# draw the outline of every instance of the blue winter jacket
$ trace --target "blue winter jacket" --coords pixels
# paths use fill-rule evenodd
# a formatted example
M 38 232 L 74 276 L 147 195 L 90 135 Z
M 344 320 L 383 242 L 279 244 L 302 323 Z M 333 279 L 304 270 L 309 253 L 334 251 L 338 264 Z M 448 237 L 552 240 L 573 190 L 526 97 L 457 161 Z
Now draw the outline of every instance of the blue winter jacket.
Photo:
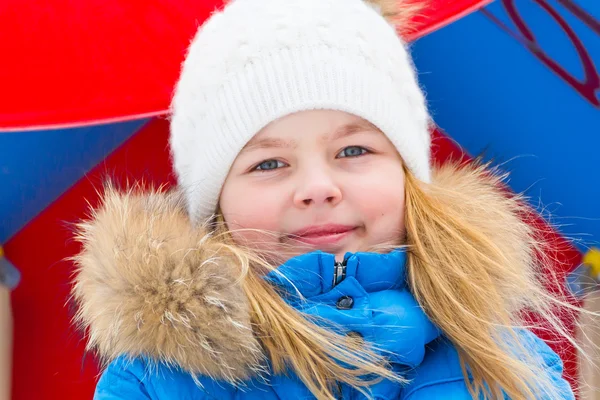
M 109 189 L 93 220 L 81 226 L 82 250 L 79 255 L 73 293 L 78 309 L 77 320 L 88 333 L 88 343 L 107 365 L 96 388 L 95 400 L 201 400 L 206 399 L 237 400 L 312 399 L 312 395 L 295 375 L 269 375 L 268 361 L 252 324 L 248 295 L 241 286 L 239 261 L 222 241 L 202 228 L 191 225 L 180 196 L 170 193 L 137 194 L 132 192 L 121 194 Z M 455 348 L 429 320 L 406 286 L 405 252 L 395 251 L 388 254 L 360 253 L 346 255 L 344 266 L 336 265 L 333 255 L 317 252 L 295 257 L 265 278 L 279 290 L 290 305 L 344 334 L 359 335 L 381 348 L 395 372 L 411 380 L 406 385 L 383 380 L 370 388 L 372 398 L 380 400 L 470 399 Z M 562 377 L 562 361 L 545 343 L 530 333 L 524 331 L 519 333 L 526 347 L 540 356 L 546 369 L 565 400 L 574 398 L 569 385 Z M 348 400 L 363 399 L 363 393 L 342 385 L 340 398 Z M 456 185 L 460 172 L 456 171 L 449 184 Z M 473 174 L 466 174 L 463 179 L 472 179 Z M 464 187 L 478 187 L 474 182 Z
M 405 280 L 405 253 L 396 251 L 389 254 L 360 253 L 347 255 L 345 276 L 341 282 L 334 286 L 334 255 L 318 252 L 310 253 L 291 260 L 280 268 L 281 275 L 271 273 L 267 279 L 291 293 L 298 291 L 307 301 L 300 300 L 298 295 L 291 295 L 287 300 L 298 310 L 333 322 L 347 333 L 358 334 L 368 341 L 378 344 L 389 356 L 393 368 L 411 379 L 411 383 L 405 386 L 385 380 L 371 388 L 373 398 L 382 400 L 401 399 L 470 399 L 459 363 L 457 352 L 428 319 L 407 288 Z M 111 363 L 98 384 L 95 400 L 138 399 L 224 399 L 309 399 L 313 397 L 304 385 L 294 377 L 274 376 L 265 381 L 255 380 L 246 383 L 246 388 L 237 388 L 223 381 L 200 376 L 198 385 L 190 375 L 176 366 L 159 365 L 157 369 L 150 369 L 142 357 L 129 362 L 123 357 Z M 523 332 L 532 350 L 543 354 L 547 366 L 564 392 L 564 399 L 573 398 L 569 385 L 562 378 L 562 361 L 544 342 L 527 332 Z M 343 387 L 341 399 L 364 399 L 364 395 L 349 387 Z

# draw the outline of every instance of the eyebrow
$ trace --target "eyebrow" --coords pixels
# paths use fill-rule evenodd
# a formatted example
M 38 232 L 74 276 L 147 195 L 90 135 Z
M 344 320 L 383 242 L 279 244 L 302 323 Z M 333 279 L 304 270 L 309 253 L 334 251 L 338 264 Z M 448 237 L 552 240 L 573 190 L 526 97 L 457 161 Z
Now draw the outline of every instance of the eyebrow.
M 279 148 L 297 148 L 297 142 L 293 140 L 288 141 L 276 138 L 272 138 L 266 137 L 268 138 L 263 138 L 249 143 L 244 147 L 242 151 L 249 151 L 258 149 Z
M 324 135 L 322 139 L 329 140 L 336 140 L 359 133 L 378 133 L 379 129 L 374 125 L 367 121 L 358 122 L 347 124 L 339 128 L 331 134 Z M 297 148 L 297 142 L 294 140 L 285 140 L 277 138 L 271 138 L 268 137 L 251 141 L 241 150 L 245 152 L 258 149 L 281 148 Z
M 359 121 L 361 122 L 351 123 L 343 126 L 337 129 L 329 138 L 331 140 L 336 140 L 353 135 L 359 133 L 379 133 L 379 129 L 371 123 L 367 121 Z

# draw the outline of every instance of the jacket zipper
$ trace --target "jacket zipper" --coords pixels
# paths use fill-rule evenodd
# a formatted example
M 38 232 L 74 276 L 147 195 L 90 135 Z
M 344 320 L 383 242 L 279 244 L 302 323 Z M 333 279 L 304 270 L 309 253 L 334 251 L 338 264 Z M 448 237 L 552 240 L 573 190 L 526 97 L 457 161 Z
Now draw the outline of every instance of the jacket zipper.
M 344 280 L 346 276 L 347 259 L 345 259 L 341 262 L 336 261 L 334 264 L 334 271 L 333 286 L 335 286 Z
M 333 286 L 335 286 L 344 280 L 346 276 L 347 260 L 345 257 L 342 262 L 334 261 L 334 269 Z M 338 392 L 336 396 L 337 400 L 343 400 L 343 393 L 342 384 L 339 382 L 337 382 L 337 386 Z

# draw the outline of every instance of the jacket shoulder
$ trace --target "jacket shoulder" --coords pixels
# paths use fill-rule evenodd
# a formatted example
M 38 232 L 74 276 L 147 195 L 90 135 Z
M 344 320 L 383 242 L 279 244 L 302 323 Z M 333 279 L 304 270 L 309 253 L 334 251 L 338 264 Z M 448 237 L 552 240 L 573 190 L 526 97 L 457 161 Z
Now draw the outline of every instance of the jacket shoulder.
M 195 379 L 188 373 L 177 367 L 151 363 L 139 358 L 131 359 L 121 356 L 112 361 L 102 374 L 95 391 L 94 400 L 164 400 L 187 399 L 210 400 L 214 399 L 233 400 L 237 399 L 238 390 L 225 382 L 221 382 L 205 377 L 199 377 Z

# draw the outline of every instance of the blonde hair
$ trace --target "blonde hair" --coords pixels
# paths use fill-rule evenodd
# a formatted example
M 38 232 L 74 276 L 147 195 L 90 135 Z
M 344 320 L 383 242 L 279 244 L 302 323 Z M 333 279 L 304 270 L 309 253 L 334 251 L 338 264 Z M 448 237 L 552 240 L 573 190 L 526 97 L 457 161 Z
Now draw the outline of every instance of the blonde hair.
M 575 344 L 563 321 L 574 321 L 576 308 L 570 304 L 549 258 L 550 244 L 543 240 L 544 233 L 525 221 L 533 212 L 522 197 L 508 192 L 502 182 L 505 176 L 474 163 L 457 176 L 472 175 L 467 179 L 452 180 L 458 166 L 451 165 L 440 168 L 436 173 L 436 181 L 444 181 L 447 185 L 421 185 L 411 174 L 407 173 L 406 208 L 407 245 L 409 249 L 408 266 L 410 286 L 415 297 L 435 324 L 449 337 L 458 350 L 465 378 L 467 364 L 473 379 L 466 381 L 473 397 L 483 394 L 487 398 L 503 398 L 503 392 L 513 399 L 550 398 L 562 398 L 539 356 L 531 352 L 517 334 L 516 329 L 524 329 L 527 325 L 527 314 L 534 314 L 539 320 L 537 325 Z M 500 225 L 492 221 L 504 221 Z
M 541 233 L 523 219 L 531 213 L 522 197 L 509 194 L 502 184 L 503 177 L 481 165 L 447 165 L 434 171 L 432 184 L 421 183 L 406 169 L 406 208 L 405 213 L 408 280 L 412 293 L 428 315 L 457 348 L 466 382 L 472 395 L 487 398 L 503 398 L 503 393 L 513 399 L 548 398 L 561 398 L 539 356 L 530 352 L 515 330 L 526 327 L 526 313 L 533 313 L 543 322 L 542 326 L 575 343 L 560 318 L 574 317 L 577 308 L 569 304 L 565 293 L 549 292 L 546 280 L 555 277 L 548 267 Z M 230 238 L 229 250 L 238 258 L 242 267 L 241 283 L 250 305 L 254 329 L 266 352 L 275 374 L 292 370 L 318 399 L 335 399 L 338 383 L 345 383 L 368 395 L 368 387 L 375 381 L 373 377 L 405 383 L 405 379 L 389 370 L 384 357 L 376 353 L 376 343 L 363 343 L 322 328 L 287 304 L 275 288 L 263 279 L 264 271 L 276 269 L 262 257 L 233 243 L 230 233 L 221 225 L 217 232 Z

